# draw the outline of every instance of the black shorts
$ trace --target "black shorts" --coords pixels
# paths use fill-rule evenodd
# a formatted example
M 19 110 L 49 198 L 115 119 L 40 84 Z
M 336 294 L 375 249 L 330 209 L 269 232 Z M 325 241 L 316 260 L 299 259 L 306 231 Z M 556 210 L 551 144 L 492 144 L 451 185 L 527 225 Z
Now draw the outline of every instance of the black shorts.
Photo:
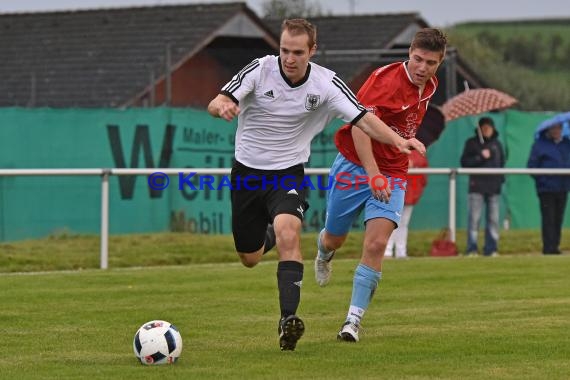
M 235 246 L 237 251 L 244 253 L 255 252 L 263 246 L 265 239 L 267 226 L 271 223 L 278 214 L 293 214 L 303 221 L 304 214 L 308 207 L 306 200 L 307 192 L 307 186 L 300 186 L 304 178 L 304 168 L 302 164 L 280 170 L 263 170 L 250 168 L 236 161 L 232 168 L 231 177 L 232 227 Z

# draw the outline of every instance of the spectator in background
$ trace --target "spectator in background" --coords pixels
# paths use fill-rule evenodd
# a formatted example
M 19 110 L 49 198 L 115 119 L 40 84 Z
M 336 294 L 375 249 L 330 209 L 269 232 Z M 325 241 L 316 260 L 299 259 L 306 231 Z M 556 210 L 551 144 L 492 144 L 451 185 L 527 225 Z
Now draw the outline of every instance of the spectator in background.
M 560 254 L 561 231 L 566 207 L 568 191 L 570 190 L 570 176 L 536 175 L 534 178 L 540 203 L 542 236 L 543 246 L 542 250 L 543 254 Z M 570 168 L 570 140 L 562 135 L 562 126 L 558 124 L 540 132 L 531 149 L 530 156 L 527 164 L 528 168 Z
M 404 202 L 404 205 L 400 222 L 398 226 L 392 233 L 386 246 L 384 257 L 391 257 L 402 258 L 407 258 L 407 247 L 408 227 L 414 206 L 419 200 L 427 183 L 427 176 L 423 174 L 412 175 L 407 176 L 407 185 Z M 427 158 L 416 151 L 413 151 L 409 156 L 409 168 L 424 168 L 428 167 L 428 163 Z
M 470 175 L 469 180 L 468 209 L 467 255 L 478 255 L 478 232 L 482 210 L 485 204 L 487 218 L 485 232 L 485 242 L 483 252 L 485 256 L 496 256 L 498 252 L 499 228 L 499 205 L 501 189 L 504 179 L 504 175 Z M 505 161 L 504 150 L 498 139 L 498 135 L 493 120 L 488 117 L 482 117 L 479 121 L 474 136 L 466 141 L 461 158 L 461 166 L 471 168 L 504 168 Z

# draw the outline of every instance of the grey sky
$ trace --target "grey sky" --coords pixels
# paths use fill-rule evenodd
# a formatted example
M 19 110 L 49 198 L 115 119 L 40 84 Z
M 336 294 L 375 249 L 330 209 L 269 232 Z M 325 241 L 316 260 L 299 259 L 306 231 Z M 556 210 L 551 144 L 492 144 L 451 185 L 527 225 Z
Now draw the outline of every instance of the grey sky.
M 389 0 L 319 0 L 320 4 L 325 11 L 330 11 L 334 14 L 348 14 L 351 10 L 351 4 L 354 4 L 355 13 L 393 13 L 414 11 L 419 12 L 426 21 L 433 26 L 446 26 L 459 22 L 474 20 L 500 20 L 546 18 L 570 18 L 570 1 L 564 0 L 514 1 L 498 0 L 409 0 L 403 1 Z M 111 7 L 142 6 L 168 4 L 225 2 L 222 0 L 0 0 L 0 12 L 27 12 Z M 246 0 L 247 4 L 259 14 L 264 0 Z

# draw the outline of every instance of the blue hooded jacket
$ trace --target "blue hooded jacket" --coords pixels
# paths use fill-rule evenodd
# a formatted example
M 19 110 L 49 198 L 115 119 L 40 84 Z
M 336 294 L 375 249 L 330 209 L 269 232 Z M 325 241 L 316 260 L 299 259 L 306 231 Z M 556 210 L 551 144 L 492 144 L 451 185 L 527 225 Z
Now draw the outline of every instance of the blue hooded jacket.
M 529 168 L 566 168 L 570 169 L 570 142 L 569 138 L 565 136 L 558 144 L 545 136 L 545 133 L 541 133 L 539 137 L 533 144 L 527 166 Z M 570 191 L 570 176 L 541 175 L 534 176 L 536 187 L 538 193 L 549 192 L 563 192 Z

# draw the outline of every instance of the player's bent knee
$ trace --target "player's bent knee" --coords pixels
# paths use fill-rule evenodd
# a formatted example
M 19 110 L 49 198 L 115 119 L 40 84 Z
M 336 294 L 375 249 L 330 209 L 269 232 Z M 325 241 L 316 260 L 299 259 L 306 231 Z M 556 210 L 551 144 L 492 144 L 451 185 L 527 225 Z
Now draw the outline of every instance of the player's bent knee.
M 252 268 L 256 266 L 257 264 L 257 262 L 251 262 L 243 260 L 242 259 L 242 264 L 247 268 Z
M 252 268 L 256 266 L 257 265 L 259 261 L 249 259 L 242 257 L 241 258 L 241 262 L 244 266 L 248 268 Z
M 323 243 L 324 247 L 328 249 L 329 250 L 335 250 L 341 247 L 344 243 L 346 239 L 347 235 L 333 235 L 327 232 L 325 232 L 322 243 Z
M 262 254 L 259 252 L 255 253 L 239 253 L 239 255 L 241 262 L 244 266 L 248 268 L 252 268 L 258 264 L 261 260 Z

